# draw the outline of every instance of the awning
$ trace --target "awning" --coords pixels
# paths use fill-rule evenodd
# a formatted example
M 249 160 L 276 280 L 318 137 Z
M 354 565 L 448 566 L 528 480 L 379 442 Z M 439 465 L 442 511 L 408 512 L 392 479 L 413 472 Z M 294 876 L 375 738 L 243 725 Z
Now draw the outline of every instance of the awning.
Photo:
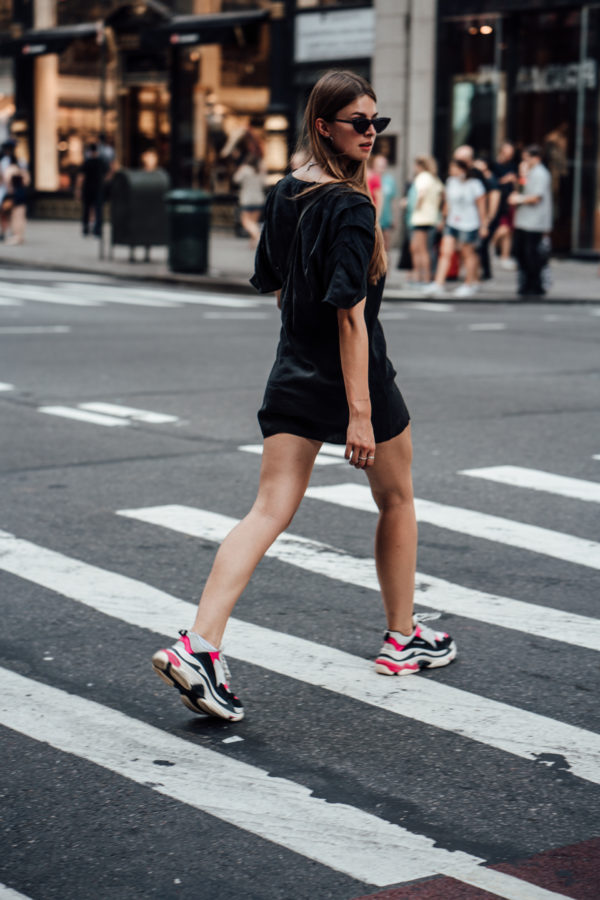
M 150 28 L 140 23 L 139 38 L 141 44 L 154 46 L 232 43 L 238 39 L 240 29 L 259 24 L 268 20 L 270 16 L 269 10 L 226 13 L 203 15 L 187 15 L 173 16 L 158 25 L 154 23 Z M 75 40 L 85 38 L 101 39 L 103 23 L 99 22 L 56 27 L 47 29 L 32 29 L 17 38 L 7 34 L 0 35 L 0 56 L 15 56 L 19 55 L 32 56 L 61 52 Z
M 25 32 L 18 38 L 6 35 L 0 35 L 0 56 L 6 56 L 27 55 L 31 56 L 62 52 L 75 40 L 82 38 L 96 38 L 102 33 L 102 22 L 96 22 L 42 29 L 32 29 Z

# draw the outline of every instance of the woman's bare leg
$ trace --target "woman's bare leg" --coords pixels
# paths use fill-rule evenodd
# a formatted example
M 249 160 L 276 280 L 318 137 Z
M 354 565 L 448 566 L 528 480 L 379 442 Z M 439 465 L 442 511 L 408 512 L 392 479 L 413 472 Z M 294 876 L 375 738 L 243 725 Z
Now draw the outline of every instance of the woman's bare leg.
M 375 541 L 375 552 L 376 566 L 389 630 L 398 631 L 407 636 L 413 632 L 413 609 L 417 546 L 417 526 L 414 503 L 411 471 L 412 451 L 410 424 L 401 434 L 389 441 L 377 445 L 375 464 L 366 470 L 373 496 L 379 510 Z
M 478 275 L 479 259 L 474 247 L 472 244 L 464 244 L 461 248 L 461 253 L 465 269 L 465 283 L 469 285 L 477 284 L 478 279 Z
M 260 238 L 260 228 L 259 224 L 260 212 L 245 210 L 241 212 L 240 221 L 242 226 L 250 236 L 250 241 L 253 246 L 257 246 Z
M 451 263 L 454 252 L 456 248 L 456 241 L 451 235 L 444 235 L 441 242 L 439 258 L 436 271 L 435 282 L 442 286 L 445 284 L 446 279 Z
M 255 502 L 247 516 L 233 529 L 220 546 L 202 594 L 192 630 L 218 648 L 221 642 L 227 621 L 238 599 L 248 583 L 255 568 L 275 539 L 288 527 L 306 491 L 316 456 L 321 446 L 320 442 L 286 434 L 278 434 L 265 439 L 258 493 Z

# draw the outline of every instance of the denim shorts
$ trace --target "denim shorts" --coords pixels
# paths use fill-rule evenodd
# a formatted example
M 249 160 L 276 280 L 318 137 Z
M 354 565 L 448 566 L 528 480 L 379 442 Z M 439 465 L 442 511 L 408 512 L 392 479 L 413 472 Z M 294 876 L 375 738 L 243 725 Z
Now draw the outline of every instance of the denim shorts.
M 444 229 L 444 235 L 450 236 L 462 244 L 476 244 L 479 239 L 479 229 L 469 230 L 460 230 L 451 226 L 446 225 Z

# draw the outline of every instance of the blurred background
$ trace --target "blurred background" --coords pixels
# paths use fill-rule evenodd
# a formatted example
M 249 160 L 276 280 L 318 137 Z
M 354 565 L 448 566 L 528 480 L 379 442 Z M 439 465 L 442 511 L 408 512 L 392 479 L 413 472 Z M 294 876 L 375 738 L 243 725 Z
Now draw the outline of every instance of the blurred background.
M 97 142 L 113 167 L 167 169 L 172 187 L 197 187 L 235 198 L 233 175 L 241 159 L 255 151 L 263 158 L 269 184 L 285 171 L 308 92 L 321 73 L 331 67 L 349 67 L 373 81 L 381 114 L 392 116 L 392 125 L 378 142 L 402 193 L 411 176 L 414 157 L 433 154 L 443 174 L 455 146 L 466 144 L 493 160 L 504 140 L 521 147 L 534 142 L 542 145 L 551 174 L 554 205 L 553 250 L 589 258 L 600 252 L 600 221 L 598 145 L 598 57 L 600 53 L 600 5 L 547 0 L 289 0 L 182 0 L 121 3 L 111 0 L 0 0 L 0 143 L 12 137 L 32 176 L 30 211 L 37 218 L 77 218 L 76 183 L 89 142 Z

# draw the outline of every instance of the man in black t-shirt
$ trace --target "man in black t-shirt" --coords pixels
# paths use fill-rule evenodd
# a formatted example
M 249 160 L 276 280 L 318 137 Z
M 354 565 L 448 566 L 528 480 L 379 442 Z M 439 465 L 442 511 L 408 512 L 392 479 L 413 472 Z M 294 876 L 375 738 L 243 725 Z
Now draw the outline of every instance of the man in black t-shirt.
M 90 226 L 90 216 L 93 209 L 94 214 L 94 235 L 100 237 L 102 232 L 104 181 L 108 168 L 105 160 L 99 155 L 97 144 L 91 142 L 86 149 L 86 157 L 81 167 L 78 183 L 78 194 L 82 203 L 82 226 L 84 235 L 89 234 Z

